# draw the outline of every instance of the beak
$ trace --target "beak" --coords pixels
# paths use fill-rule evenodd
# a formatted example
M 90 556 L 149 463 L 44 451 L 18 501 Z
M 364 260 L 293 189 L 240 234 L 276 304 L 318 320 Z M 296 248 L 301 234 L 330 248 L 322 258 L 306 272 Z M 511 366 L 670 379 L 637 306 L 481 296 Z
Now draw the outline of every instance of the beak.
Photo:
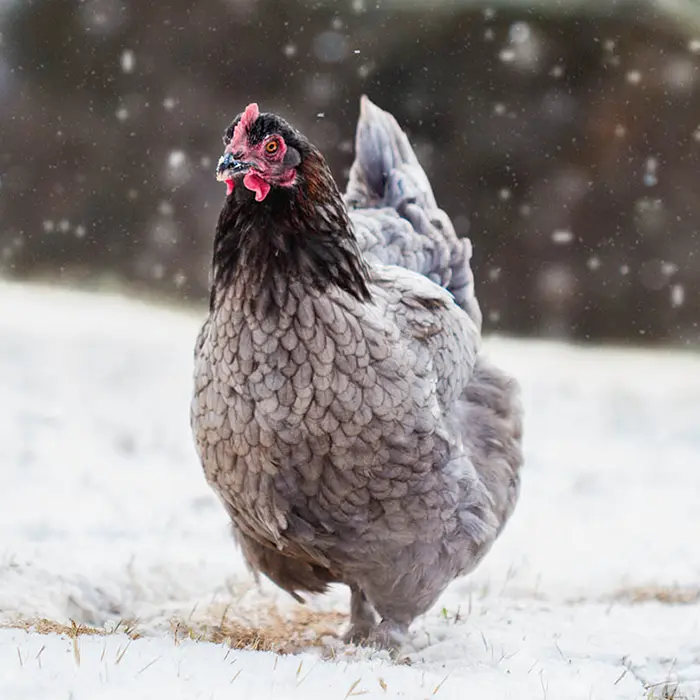
M 233 178 L 235 175 L 247 172 L 253 165 L 253 163 L 237 160 L 234 157 L 231 153 L 226 153 L 218 161 L 216 172 L 216 180 L 223 181 Z

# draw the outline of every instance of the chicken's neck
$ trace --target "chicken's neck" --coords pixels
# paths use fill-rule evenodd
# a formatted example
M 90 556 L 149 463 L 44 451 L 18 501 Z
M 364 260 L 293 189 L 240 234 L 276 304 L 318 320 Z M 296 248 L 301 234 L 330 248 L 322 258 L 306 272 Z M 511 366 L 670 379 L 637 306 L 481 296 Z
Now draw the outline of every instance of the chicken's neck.
M 210 304 L 212 310 L 227 291 L 265 315 L 281 310 L 289 285 L 302 286 L 315 293 L 323 292 L 332 284 L 359 300 L 369 300 L 368 273 L 337 188 L 331 178 L 330 183 L 323 183 L 321 198 L 311 196 L 319 189 L 318 184 L 313 188 L 306 184 L 294 189 L 273 188 L 263 202 L 255 202 L 250 192 L 238 188 L 228 197 L 220 215 L 215 237 L 213 259 L 213 275 Z

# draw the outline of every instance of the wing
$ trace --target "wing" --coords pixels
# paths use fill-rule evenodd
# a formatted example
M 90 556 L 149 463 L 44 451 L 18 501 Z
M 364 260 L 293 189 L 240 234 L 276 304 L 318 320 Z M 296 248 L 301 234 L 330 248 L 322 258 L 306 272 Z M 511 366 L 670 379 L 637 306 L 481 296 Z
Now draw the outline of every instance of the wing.
M 369 262 L 396 265 L 420 274 L 450 291 L 459 305 L 468 313 L 480 328 L 481 314 L 474 292 L 474 282 L 470 264 L 472 249 L 469 239 L 459 239 L 447 214 L 437 206 L 431 186 L 406 136 L 392 115 L 382 110 L 363 96 L 356 136 L 356 158 L 351 169 L 345 199 L 361 250 Z
M 421 275 L 397 266 L 376 265 L 371 269 L 375 304 L 381 312 L 392 320 L 420 363 L 424 356 L 431 366 L 440 407 L 444 410 L 461 395 L 471 376 L 480 346 L 480 329 L 472 318 L 459 307 L 450 293 Z

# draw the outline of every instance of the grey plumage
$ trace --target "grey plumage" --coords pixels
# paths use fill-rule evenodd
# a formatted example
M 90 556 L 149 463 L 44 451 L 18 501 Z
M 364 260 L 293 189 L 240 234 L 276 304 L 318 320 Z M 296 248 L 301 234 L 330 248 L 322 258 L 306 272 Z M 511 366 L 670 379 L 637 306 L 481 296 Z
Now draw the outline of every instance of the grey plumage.
M 472 570 L 490 548 L 512 512 L 517 498 L 521 463 L 521 412 L 516 381 L 489 365 L 480 351 L 481 313 L 474 294 L 469 241 L 457 239 L 449 217 L 438 208 L 429 183 L 407 139 L 393 118 L 363 97 L 353 166 L 343 206 L 322 160 L 297 132 L 288 131 L 290 142 L 311 150 L 299 172 L 299 185 L 288 222 L 274 217 L 287 206 L 271 198 L 267 213 L 239 187 L 228 197 L 217 232 L 211 311 L 196 342 L 192 428 L 206 477 L 230 514 L 236 538 L 252 570 L 263 574 L 293 595 L 323 592 L 330 582 L 343 582 L 351 587 L 351 626 L 346 639 L 394 647 L 400 645 L 413 619 L 426 611 L 454 578 Z M 330 260 L 328 269 L 337 270 L 337 284 L 310 273 L 313 255 Z M 308 248 L 303 248 L 304 232 L 313 225 Z M 271 246 L 265 255 L 254 256 L 261 245 Z M 336 230 L 346 229 L 347 237 L 336 238 Z

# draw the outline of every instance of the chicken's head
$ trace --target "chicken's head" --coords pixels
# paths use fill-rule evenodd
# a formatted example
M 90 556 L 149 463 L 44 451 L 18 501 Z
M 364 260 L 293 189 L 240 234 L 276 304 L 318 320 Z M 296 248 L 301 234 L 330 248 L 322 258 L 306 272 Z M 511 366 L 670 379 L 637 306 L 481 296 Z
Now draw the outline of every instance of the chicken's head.
M 273 114 L 260 113 L 257 104 L 251 103 L 246 107 L 245 111 L 237 116 L 224 134 L 225 150 L 218 163 L 216 174 L 217 179 L 226 183 L 228 196 L 240 182 L 247 189 L 255 193 L 255 200 L 261 202 L 266 198 L 272 187 L 290 188 L 297 184 L 297 169 L 302 161 L 302 152 L 304 148 L 303 137 L 281 118 Z

